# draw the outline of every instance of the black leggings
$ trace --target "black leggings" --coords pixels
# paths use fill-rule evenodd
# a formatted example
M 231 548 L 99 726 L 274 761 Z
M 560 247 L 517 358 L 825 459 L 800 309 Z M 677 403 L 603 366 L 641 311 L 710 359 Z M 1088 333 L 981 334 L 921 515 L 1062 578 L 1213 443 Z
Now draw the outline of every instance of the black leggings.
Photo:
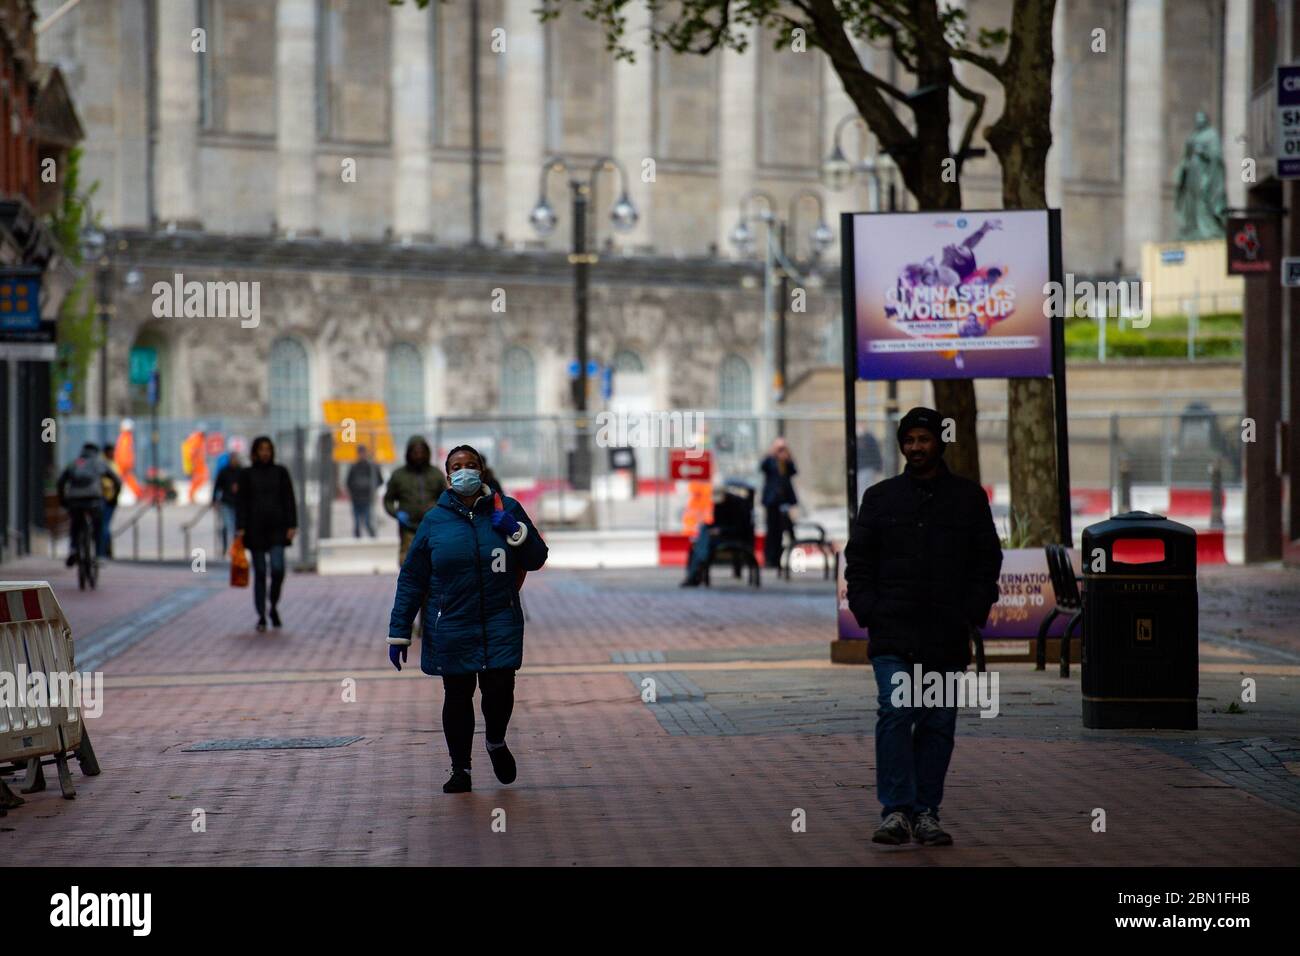
M 453 768 L 469 770 L 471 766 L 471 750 L 475 726 L 473 699 L 476 682 L 481 691 L 481 708 L 486 727 L 486 740 L 492 743 L 504 742 L 508 723 L 513 710 L 515 669 L 494 669 L 480 672 L 443 676 L 444 700 L 442 715 L 444 731 Z

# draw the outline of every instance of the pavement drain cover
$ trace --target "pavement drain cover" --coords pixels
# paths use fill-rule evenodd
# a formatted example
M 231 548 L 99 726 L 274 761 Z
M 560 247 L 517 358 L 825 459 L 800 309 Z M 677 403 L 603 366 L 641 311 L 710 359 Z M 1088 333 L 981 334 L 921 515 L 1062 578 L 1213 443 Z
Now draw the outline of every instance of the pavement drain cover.
M 306 737 L 229 739 L 206 741 L 183 748 L 183 752 L 208 751 L 306 749 L 318 749 L 343 747 L 362 739 L 359 735 L 341 737 Z

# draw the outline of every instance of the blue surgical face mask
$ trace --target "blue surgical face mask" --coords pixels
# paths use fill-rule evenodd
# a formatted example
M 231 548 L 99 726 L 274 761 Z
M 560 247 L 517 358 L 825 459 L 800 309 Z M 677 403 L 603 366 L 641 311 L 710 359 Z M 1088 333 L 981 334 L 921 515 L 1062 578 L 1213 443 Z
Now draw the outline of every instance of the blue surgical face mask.
M 450 477 L 452 489 L 459 495 L 470 495 L 476 493 L 481 487 L 482 483 L 479 470 L 463 468 L 452 473 Z

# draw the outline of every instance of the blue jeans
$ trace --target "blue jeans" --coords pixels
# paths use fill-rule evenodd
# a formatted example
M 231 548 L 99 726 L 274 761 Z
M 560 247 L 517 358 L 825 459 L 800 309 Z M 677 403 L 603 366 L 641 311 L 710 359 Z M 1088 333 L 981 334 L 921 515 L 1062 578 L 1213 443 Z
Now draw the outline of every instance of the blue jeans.
M 223 553 L 228 553 L 237 529 L 237 514 L 235 505 L 226 503 L 223 499 L 220 505 L 220 509 L 222 524 L 221 528 L 222 532 Z
M 882 805 L 882 817 L 899 810 L 910 817 L 922 811 L 929 811 L 937 817 L 943 794 L 944 781 L 954 747 L 956 707 L 895 707 L 890 697 L 896 691 L 892 676 L 900 671 L 912 675 L 912 666 L 899 656 L 884 655 L 871 658 L 878 689 L 878 706 L 875 733 L 878 799 Z
M 711 561 L 719 537 L 710 534 L 708 527 L 701 527 L 692 543 L 687 570 L 687 579 L 694 581 L 701 581 L 706 566 Z
M 363 527 L 371 538 L 376 537 L 373 521 L 373 505 L 371 501 L 353 499 L 351 503 L 354 523 L 354 538 L 360 538 Z
M 267 551 L 250 551 L 252 567 L 254 574 L 254 601 L 259 618 L 265 618 L 268 554 L 270 567 L 270 603 L 273 610 L 277 606 L 285 573 L 285 546 L 271 546 Z
M 111 555 L 112 549 L 112 539 L 111 522 L 117 503 L 104 503 L 102 517 L 97 544 L 97 556 L 103 558 Z

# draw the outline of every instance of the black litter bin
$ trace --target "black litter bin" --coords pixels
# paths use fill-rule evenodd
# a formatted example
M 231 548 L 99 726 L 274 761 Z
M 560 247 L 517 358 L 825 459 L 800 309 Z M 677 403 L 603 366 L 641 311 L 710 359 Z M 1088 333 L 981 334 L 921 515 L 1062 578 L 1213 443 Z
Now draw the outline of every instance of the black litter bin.
M 1198 656 L 1198 602 L 1196 586 L 1196 532 L 1187 526 L 1144 512 L 1130 512 L 1087 527 L 1082 534 L 1082 562 L 1084 571 L 1082 677 L 1083 725 L 1090 728 L 1166 728 L 1193 729 L 1197 728 Z

